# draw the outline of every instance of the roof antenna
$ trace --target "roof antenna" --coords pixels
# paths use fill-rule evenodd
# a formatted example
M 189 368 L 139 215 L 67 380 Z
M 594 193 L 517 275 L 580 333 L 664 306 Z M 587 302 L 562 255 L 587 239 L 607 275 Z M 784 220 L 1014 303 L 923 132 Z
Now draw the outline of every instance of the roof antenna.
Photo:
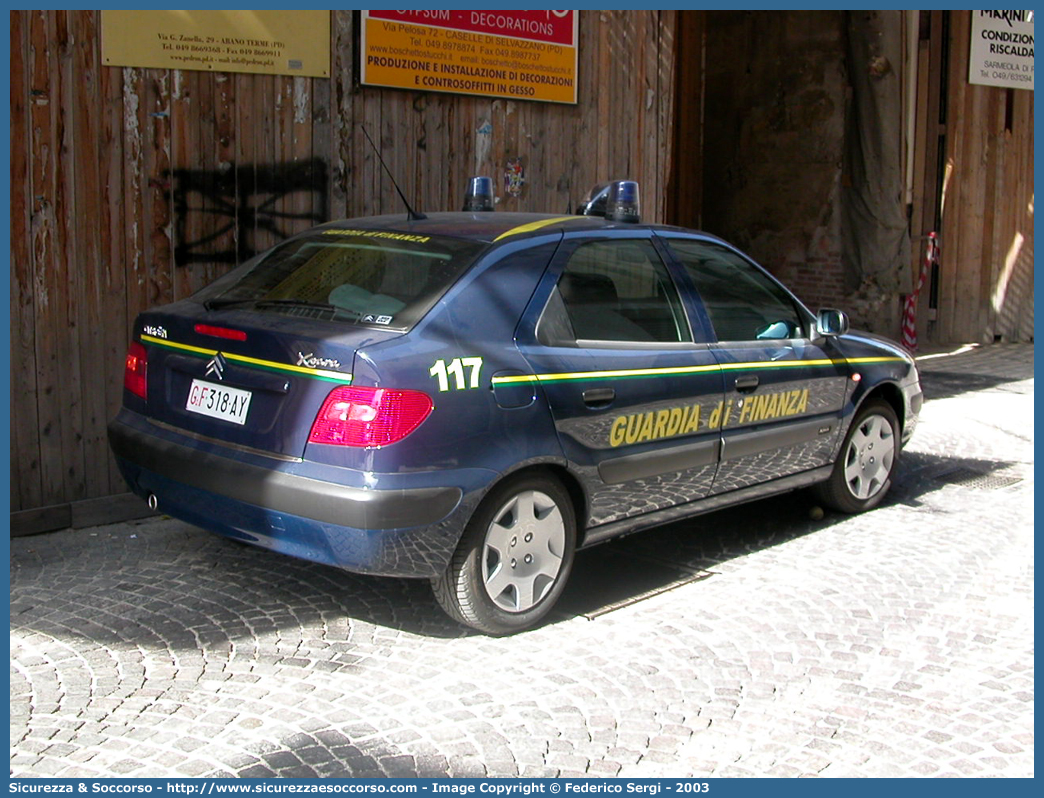
M 407 200 L 382 158 L 379 150 L 374 143 L 364 126 L 360 125 L 363 132 L 369 142 L 374 149 L 381 165 L 384 169 L 407 210 L 407 217 L 409 221 L 421 220 L 427 218 L 425 214 L 414 211 Z

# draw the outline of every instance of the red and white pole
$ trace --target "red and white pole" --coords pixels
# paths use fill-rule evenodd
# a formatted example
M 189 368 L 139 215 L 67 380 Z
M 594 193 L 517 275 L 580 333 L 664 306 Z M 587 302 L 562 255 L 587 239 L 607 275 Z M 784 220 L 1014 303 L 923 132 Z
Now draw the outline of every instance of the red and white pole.
M 937 263 L 939 250 L 938 237 L 935 232 L 929 232 L 928 237 L 928 242 L 926 254 L 915 289 L 906 299 L 902 327 L 901 344 L 911 352 L 915 352 L 918 346 L 916 325 L 917 305 L 918 296 L 927 279 L 933 264 Z

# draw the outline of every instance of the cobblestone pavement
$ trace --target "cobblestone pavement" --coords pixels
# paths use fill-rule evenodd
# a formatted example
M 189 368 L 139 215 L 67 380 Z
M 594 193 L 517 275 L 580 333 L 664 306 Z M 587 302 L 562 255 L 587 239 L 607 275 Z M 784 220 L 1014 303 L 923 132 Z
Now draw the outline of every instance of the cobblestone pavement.
M 11 771 L 14 776 L 104 777 L 281 776 L 1033 776 L 1033 346 L 997 345 L 922 360 L 928 402 L 888 503 L 864 517 L 817 516 L 807 494 L 791 494 L 628 538 L 582 553 L 560 613 L 541 629 L 502 640 L 469 633 L 443 618 L 422 582 L 361 577 L 237 545 L 167 518 L 13 540 L 11 546 Z

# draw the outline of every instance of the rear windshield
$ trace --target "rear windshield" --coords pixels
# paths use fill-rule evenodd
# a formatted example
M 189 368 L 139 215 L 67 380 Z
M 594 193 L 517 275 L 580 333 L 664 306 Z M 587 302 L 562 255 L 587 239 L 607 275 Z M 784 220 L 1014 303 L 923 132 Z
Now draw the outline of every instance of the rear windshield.
M 235 307 L 400 329 L 407 328 L 420 319 L 476 258 L 485 245 L 473 241 L 375 230 L 329 229 L 289 241 L 224 277 L 193 297 L 211 309 Z

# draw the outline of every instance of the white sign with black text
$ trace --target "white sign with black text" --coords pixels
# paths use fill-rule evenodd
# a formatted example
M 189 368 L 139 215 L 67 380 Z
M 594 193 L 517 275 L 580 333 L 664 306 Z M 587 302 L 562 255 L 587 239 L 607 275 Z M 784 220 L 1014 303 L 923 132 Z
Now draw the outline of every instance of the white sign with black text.
M 969 82 L 973 84 L 1034 90 L 1034 12 L 1030 10 L 1005 10 L 973 10 L 970 47 Z

